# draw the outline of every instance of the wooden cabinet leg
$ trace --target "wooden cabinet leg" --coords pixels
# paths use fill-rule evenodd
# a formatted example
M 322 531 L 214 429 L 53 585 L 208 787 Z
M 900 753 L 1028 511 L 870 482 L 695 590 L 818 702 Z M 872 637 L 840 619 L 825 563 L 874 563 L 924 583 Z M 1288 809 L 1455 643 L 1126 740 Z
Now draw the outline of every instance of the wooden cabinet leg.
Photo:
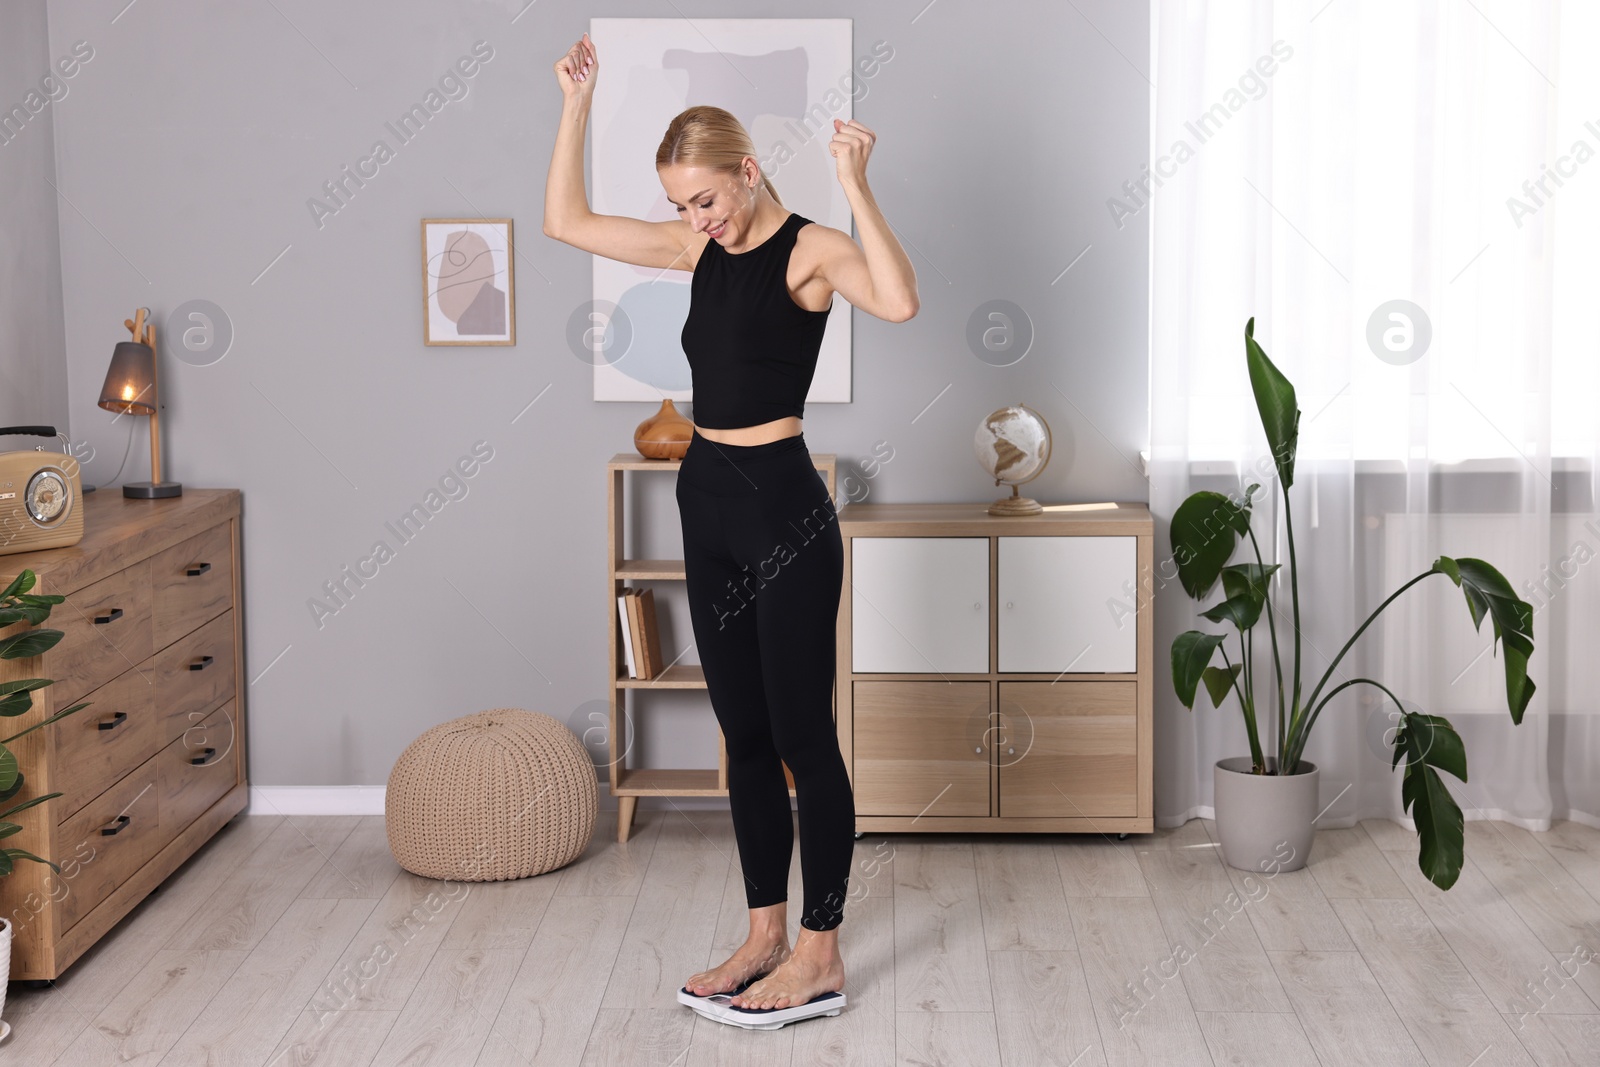
M 629 837 L 633 818 L 638 798 L 631 795 L 626 795 L 618 798 L 619 803 L 618 820 L 618 843 L 626 843 Z

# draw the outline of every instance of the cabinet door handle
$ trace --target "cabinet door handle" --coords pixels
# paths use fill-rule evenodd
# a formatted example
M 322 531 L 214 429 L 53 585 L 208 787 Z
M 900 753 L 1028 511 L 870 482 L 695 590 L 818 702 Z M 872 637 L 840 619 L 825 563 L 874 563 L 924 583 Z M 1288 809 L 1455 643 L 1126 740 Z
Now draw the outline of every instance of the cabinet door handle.
M 100 832 L 102 836 L 114 836 L 126 828 L 131 822 L 131 817 L 124 814 L 116 817 L 111 827 L 103 827 Z
M 97 725 L 98 729 L 102 731 L 107 731 L 112 730 L 126 722 L 128 718 L 127 712 L 118 711 L 110 721 L 100 721 Z
M 1013 608 L 1014 604 L 1010 601 L 1007 601 L 1006 606 L 1009 609 Z
M 203 655 L 198 663 L 189 663 L 188 669 L 192 671 L 197 671 L 202 670 L 209 666 L 213 661 L 212 655 Z
M 202 754 L 198 756 L 192 757 L 190 761 L 193 766 L 205 766 L 212 762 L 216 752 L 215 748 L 208 747 L 204 749 Z
M 115 608 L 108 614 L 94 617 L 94 624 L 108 624 L 122 617 L 124 613 L 122 608 Z
M 208 572 L 212 566 L 209 562 L 206 562 L 191 566 L 186 571 L 186 576 L 191 577 L 202 575 Z

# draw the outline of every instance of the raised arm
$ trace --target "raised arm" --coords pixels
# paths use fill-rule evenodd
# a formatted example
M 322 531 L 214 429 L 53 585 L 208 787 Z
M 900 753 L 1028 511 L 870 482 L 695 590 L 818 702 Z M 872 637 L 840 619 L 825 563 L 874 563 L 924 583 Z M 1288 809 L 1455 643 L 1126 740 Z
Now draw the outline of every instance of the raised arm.
M 845 122 L 834 118 L 835 133 L 828 147 L 836 160 L 837 176 L 850 204 L 861 241 L 860 247 L 843 231 L 829 230 L 820 270 L 830 285 L 855 307 L 892 322 L 903 322 L 914 316 L 920 308 L 915 271 L 908 257 L 892 232 L 868 186 L 864 169 L 877 135 L 858 121 Z
M 586 34 L 553 65 L 563 96 L 563 107 L 547 179 L 543 233 L 553 238 L 598 255 L 642 266 L 690 270 L 693 262 L 689 252 L 697 239 L 682 219 L 653 222 L 622 216 L 596 214 L 589 209 L 584 182 L 584 150 L 592 93 L 598 71 L 596 47 Z

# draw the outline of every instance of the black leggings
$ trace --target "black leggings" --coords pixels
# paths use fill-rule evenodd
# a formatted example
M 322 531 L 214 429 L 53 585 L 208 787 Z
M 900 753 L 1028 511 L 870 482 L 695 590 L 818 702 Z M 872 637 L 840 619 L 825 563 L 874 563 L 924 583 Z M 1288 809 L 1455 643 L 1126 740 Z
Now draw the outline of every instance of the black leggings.
M 825 931 L 840 925 L 853 849 L 854 809 L 852 789 L 840 751 L 831 706 L 836 660 L 836 621 L 843 577 L 843 547 L 836 514 L 821 473 L 815 469 L 801 434 L 758 445 L 727 445 L 694 433 L 679 471 L 675 490 L 682 522 L 688 605 L 710 700 L 725 739 L 731 812 L 750 909 L 785 902 L 794 834 L 782 759 L 795 777 L 806 929 Z

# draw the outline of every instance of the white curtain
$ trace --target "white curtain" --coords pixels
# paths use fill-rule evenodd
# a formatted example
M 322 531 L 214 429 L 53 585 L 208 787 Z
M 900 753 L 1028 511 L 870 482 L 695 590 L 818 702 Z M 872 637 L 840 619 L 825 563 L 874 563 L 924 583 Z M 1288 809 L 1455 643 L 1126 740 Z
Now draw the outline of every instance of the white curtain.
M 1496 566 L 1535 610 L 1534 698 L 1521 725 L 1512 725 L 1490 621 L 1475 633 L 1461 592 L 1441 575 L 1416 586 L 1387 611 L 1341 663 L 1333 678 L 1375 677 L 1412 706 L 1449 718 L 1466 743 L 1469 782 L 1446 781 L 1467 817 L 1505 819 L 1536 831 L 1563 817 L 1600 825 L 1600 647 L 1600 519 L 1596 516 L 1600 389 L 1600 68 L 1600 5 L 1586 0 L 1153 0 L 1152 168 L 1148 199 L 1135 187 L 1111 211 L 1151 213 L 1151 497 L 1162 561 L 1172 512 L 1195 489 L 1238 492 L 1243 480 L 1267 487 L 1255 526 L 1272 560 L 1288 564 L 1283 508 L 1245 370 L 1243 327 L 1254 316 L 1256 339 L 1297 388 L 1301 417 L 1297 474 L 1289 495 L 1298 557 L 1307 691 L 1355 629 L 1386 596 L 1441 555 L 1479 557 Z M 1184 629 L 1214 630 L 1165 566 L 1157 571 L 1156 813 L 1159 826 L 1211 815 L 1213 763 L 1249 752 L 1235 699 L 1213 709 L 1203 691 L 1190 712 L 1172 695 L 1169 648 Z M 1324 828 L 1375 816 L 1406 820 L 1385 734 L 1394 718 L 1376 690 L 1360 685 L 1343 691 L 1320 717 L 1305 757 L 1320 766 Z M 1287 582 L 1277 587 L 1279 641 L 1291 642 Z M 1261 679 L 1270 676 L 1263 619 L 1255 653 Z

